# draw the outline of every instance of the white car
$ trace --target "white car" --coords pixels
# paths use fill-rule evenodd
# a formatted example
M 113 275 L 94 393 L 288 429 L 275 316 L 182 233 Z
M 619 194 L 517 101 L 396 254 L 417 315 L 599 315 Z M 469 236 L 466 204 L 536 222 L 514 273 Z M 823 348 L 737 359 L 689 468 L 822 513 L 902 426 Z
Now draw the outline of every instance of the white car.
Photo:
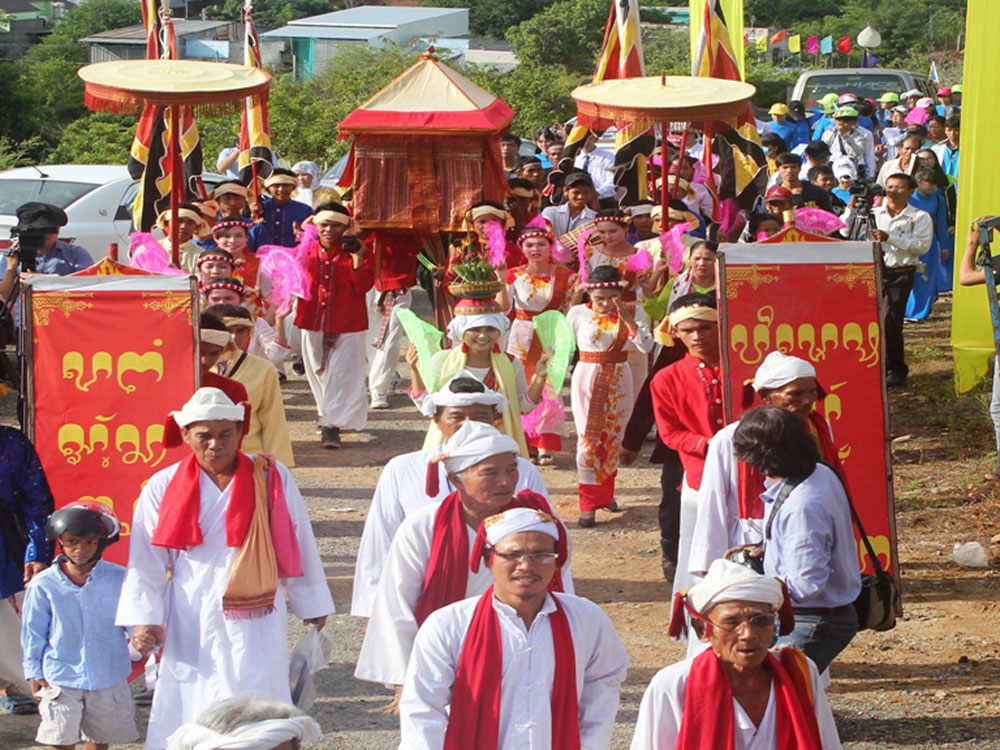
M 60 239 L 85 247 L 95 261 L 107 256 L 110 243 L 118 244 L 118 259 L 123 262 L 128 258 L 129 235 L 132 230 L 131 206 L 138 191 L 138 182 L 132 179 L 124 165 L 42 165 L 35 167 L 23 167 L 0 172 L 0 243 L 7 245 L 11 227 L 17 224 L 15 210 L 25 202 L 35 201 L 57 205 L 66 211 L 69 221 L 60 233 Z M 202 176 L 207 190 L 222 180 L 221 176 L 209 173 Z

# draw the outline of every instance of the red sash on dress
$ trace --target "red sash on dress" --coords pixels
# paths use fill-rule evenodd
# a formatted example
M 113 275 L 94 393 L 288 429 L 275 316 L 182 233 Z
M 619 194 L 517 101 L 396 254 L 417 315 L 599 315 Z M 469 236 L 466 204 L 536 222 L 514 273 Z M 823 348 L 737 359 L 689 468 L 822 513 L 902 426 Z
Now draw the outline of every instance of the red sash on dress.
M 593 386 L 584 436 L 591 441 L 598 441 L 606 423 L 605 409 L 616 364 L 626 362 L 627 356 L 624 347 L 629 338 L 628 327 L 619 319 L 616 337 L 610 348 L 602 352 L 579 351 L 579 361 L 583 363 L 597 363 L 599 367 Z
M 515 318 L 521 320 L 530 320 L 543 312 L 560 309 L 564 301 L 568 282 L 572 272 L 564 266 L 555 266 L 553 273 L 553 289 L 551 297 L 546 306 L 540 311 L 531 311 L 515 308 Z M 543 353 L 543 348 L 536 331 L 533 331 L 531 343 L 525 359 L 522 363 L 525 371 L 526 380 L 530 383 L 535 373 L 535 365 Z
M 684 705 L 676 747 L 677 750 L 733 750 L 735 742 L 735 722 L 732 687 L 713 650 L 708 649 L 693 660 L 687 680 Z M 775 696 L 777 741 L 777 750 L 822 750 L 818 724 L 816 719 L 807 659 L 804 653 L 795 648 L 783 648 L 778 653 L 768 652 L 764 667 L 770 672 Z
M 480 598 L 473 615 L 458 663 L 449 711 L 450 716 L 442 750 L 497 750 L 498 744 L 503 652 L 498 620 L 493 604 L 493 589 L 492 585 Z M 552 736 L 551 747 L 563 750 L 580 750 L 579 712 L 575 668 L 575 653 L 572 636 L 564 609 L 557 598 L 553 597 L 557 609 L 549 616 L 555 659 L 555 673 L 550 701 Z

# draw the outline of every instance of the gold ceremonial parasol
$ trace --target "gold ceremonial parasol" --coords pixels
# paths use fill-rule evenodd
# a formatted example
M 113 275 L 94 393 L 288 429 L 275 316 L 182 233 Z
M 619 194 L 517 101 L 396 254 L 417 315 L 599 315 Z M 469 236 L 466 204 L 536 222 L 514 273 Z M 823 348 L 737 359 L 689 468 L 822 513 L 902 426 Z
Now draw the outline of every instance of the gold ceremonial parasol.
M 141 59 L 90 64 L 80 69 L 78 74 L 85 83 L 85 104 L 89 109 L 124 114 L 140 114 L 147 105 L 169 107 L 172 127 L 169 148 L 172 179 L 170 231 L 175 263 L 178 259 L 177 228 L 177 207 L 185 190 L 179 138 L 180 113 L 183 106 L 190 106 L 201 114 L 220 114 L 230 111 L 238 111 L 247 97 L 266 97 L 272 76 L 267 71 L 250 66 L 225 63 L 166 59 Z
M 668 184 L 665 140 L 669 124 L 675 122 L 694 123 L 735 118 L 746 112 L 749 101 L 756 91 L 755 86 L 739 81 L 698 76 L 661 76 L 607 80 L 580 86 L 573 90 L 571 95 L 577 103 L 580 124 L 586 125 L 599 121 L 628 121 L 648 129 L 660 122 L 664 139 L 664 148 L 661 157 L 661 179 L 664 186 Z M 661 194 L 664 228 L 669 226 L 667 189 L 662 189 Z M 684 130 L 681 153 L 686 151 L 688 129 Z

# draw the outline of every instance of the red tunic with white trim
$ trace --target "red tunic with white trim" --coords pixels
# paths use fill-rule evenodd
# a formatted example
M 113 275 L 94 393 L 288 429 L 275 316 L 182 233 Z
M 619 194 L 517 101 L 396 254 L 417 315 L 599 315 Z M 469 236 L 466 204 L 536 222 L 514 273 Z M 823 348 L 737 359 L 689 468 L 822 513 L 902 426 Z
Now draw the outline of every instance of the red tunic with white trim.
M 298 299 L 295 325 L 301 329 L 329 333 L 353 333 L 367 330 L 368 322 L 365 295 L 374 283 L 370 252 L 366 253 L 360 266 L 356 270 L 353 265 L 353 257 L 338 244 L 334 250 L 328 251 L 318 244 L 311 251 L 306 267 L 310 278 L 312 298 L 308 300 Z

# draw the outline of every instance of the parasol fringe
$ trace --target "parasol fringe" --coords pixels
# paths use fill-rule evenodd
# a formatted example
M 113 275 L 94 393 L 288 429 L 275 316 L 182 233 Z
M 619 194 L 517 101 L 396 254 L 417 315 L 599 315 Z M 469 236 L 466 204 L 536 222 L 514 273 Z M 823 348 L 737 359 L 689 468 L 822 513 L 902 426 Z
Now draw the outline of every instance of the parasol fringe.
M 102 111 L 114 114 L 137 116 L 141 114 L 146 105 L 170 106 L 154 97 L 146 98 L 131 92 L 110 92 L 106 90 L 98 94 L 88 87 L 85 91 L 84 103 L 87 108 L 93 111 Z M 229 115 L 240 112 L 244 106 L 243 99 L 232 101 L 199 101 L 193 96 L 189 101 L 182 103 L 192 107 L 195 115 L 208 117 Z

